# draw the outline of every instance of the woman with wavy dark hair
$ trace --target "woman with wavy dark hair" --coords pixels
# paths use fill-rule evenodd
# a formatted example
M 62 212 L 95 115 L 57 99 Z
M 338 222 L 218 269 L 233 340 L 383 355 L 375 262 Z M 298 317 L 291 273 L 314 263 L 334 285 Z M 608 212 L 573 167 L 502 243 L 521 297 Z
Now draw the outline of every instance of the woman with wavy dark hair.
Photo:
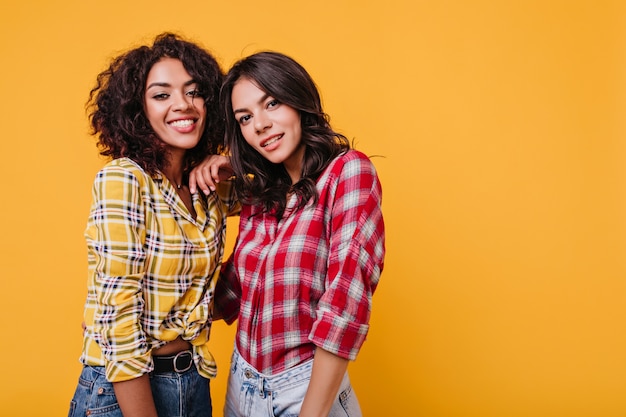
M 101 415 L 106 416 L 212 416 L 209 380 L 216 375 L 216 364 L 207 346 L 212 319 L 214 279 L 221 263 L 227 216 L 238 209 L 227 183 L 206 197 L 190 193 L 187 181 L 189 171 L 207 155 L 221 152 L 224 128 L 219 105 L 219 89 L 224 76 L 214 57 L 201 47 L 174 34 L 165 33 L 156 37 L 152 45 L 134 48 L 113 59 L 108 68 L 98 75 L 96 86 L 91 90 L 88 105 L 91 126 L 101 153 L 111 159 L 96 175 L 92 191 L 92 204 L 85 233 L 88 250 L 88 288 L 85 307 L 83 348 L 81 358 L 83 368 L 70 408 L 69 416 Z
M 348 361 L 355 359 L 368 333 L 372 297 L 382 272 L 384 256 L 384 226 L 381 208 L 381 187 L 374 167 L 366 156 L 351 148 L 345 137 L 332 129 L 322 107 L 318 90 L 306 70 L 290 57 L 274 52 L 260 52 L 237 62 L 226 76 L 220 96 L 226 119 L 226 139 L 231 157 L 215 156 L 207 159 L 190 175 L 190 186 L 207 192 L 218 184 L 224 173 L 234 173 L 237 196 L 242 200 L 238 238 L 233 254 L 224 266 L 216 288 L 216 310 L 229 324 L 238 319 L 237 330 L 224 416 L 361 416 L 361 411 L 347 374 Z

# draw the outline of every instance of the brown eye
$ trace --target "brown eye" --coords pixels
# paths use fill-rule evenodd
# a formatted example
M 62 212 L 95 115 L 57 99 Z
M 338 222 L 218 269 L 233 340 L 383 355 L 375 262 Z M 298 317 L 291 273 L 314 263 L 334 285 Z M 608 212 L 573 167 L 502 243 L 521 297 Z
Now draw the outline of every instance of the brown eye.
M 187 92 L 187 95 L 193 97 L 193 98 L 200 97 L 204 97 L 204 95 L 199 89 L 195 89 Z

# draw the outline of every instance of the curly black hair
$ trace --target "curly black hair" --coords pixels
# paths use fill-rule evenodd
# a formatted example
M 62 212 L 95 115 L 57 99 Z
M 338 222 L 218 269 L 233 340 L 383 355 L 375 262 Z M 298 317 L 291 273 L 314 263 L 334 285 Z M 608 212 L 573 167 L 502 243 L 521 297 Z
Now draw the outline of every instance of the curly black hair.
M 316 180 L 335 157 L 352 148 L 346 137 L 331 128 L 328 115 L 323 111 L 320 96 L 316 85 L 306 70 L 292 58 L 281 53 L 270 51 L 263 51 L 249 56 L 237 62 L 226 75 L 220 94 L 220 100 L 226 123 L 226 144 L 231 156 L 231 162 L 235 175 L 235 185 L 239 198 L 246 203 L 262 205 L 265 211 L 274 211 L 277 217 L 281 217 L 286 206 L 288 192 L 294 192 L 298 197 L 298 209 L 302 208 L 310 202 L 316 202 L 319 197 L 316 188 Z M 279 102 L 294 108 L 300 115 L 302 134 L 301 140 L 305 148 L 301 178 L 296 184 L 292 184 L 291 178 L 283 165 L 270 162 L 245 141 L 232 107 L 232 92 L 235 85 L 240 78 L 247 78 Z
M 126 52 L 112 59 L 108 68 L 98 75 L 96 85 L 90 92 L 86 107 L 91 125 L 91 133 L 97 137 L 100 154 L 113 159 L 127 157 L 135 161 L 147 172 L 152 174 L 163 169 L 167 162 L 167 151 L 165 145 L 154 132 L 147 118 L 144 108 L 144 98 L 148 74 L 155 63 L 164 58 L 172 58 L 180 60 L 186 70 L 197 84 L 206 106 L 206 123 L 204 132 L 198 144 L 186 153 L 185 168 L 186 173 L 207 155 L 223 152 L 224 128 L 223 119 L 219 105 L 219 91 L 224 75 L 215 58 L 203 48 L 175 34 L 166 32 L 157 36 L 151 46 L 141 46 Z

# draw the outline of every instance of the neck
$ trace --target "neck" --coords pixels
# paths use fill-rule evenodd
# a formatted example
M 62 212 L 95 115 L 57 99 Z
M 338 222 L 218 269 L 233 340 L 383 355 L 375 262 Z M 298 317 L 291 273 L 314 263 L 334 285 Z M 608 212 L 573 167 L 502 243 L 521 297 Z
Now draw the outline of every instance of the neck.
M 282 163 L 291 178 L 293 184 L 297 183 L 301 178 L 301 173 L 303 164 L 305 147 L 301 145 L 291 158 L 290 158 Z
M 183 173 L 182 160 L 170 160 L 170 162 L 162 171 L 163 173 L 168 179 L 177 189 L 181 189 L 183 185 Z

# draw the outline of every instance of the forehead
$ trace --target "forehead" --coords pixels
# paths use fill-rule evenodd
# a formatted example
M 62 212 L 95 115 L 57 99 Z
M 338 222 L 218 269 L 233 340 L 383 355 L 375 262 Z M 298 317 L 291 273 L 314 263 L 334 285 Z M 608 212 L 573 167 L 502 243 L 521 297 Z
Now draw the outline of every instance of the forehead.
M 163 84 L 172 84 L 178 82 L 187 82 L 192 78 L 184 67 L 183 63 L 179 60 L 174 58 L 162 58 L 153 65 L 148 74 L 146 84 L 149 86 L 154 83 Z
M 268 95 L 264 90 L 259 87 L 256 83 L 248 78 L 241 78 L 235 82 L 232 90 L 231 97 L 233 108 L 245 107 L 259 102 L 265 99 Z

